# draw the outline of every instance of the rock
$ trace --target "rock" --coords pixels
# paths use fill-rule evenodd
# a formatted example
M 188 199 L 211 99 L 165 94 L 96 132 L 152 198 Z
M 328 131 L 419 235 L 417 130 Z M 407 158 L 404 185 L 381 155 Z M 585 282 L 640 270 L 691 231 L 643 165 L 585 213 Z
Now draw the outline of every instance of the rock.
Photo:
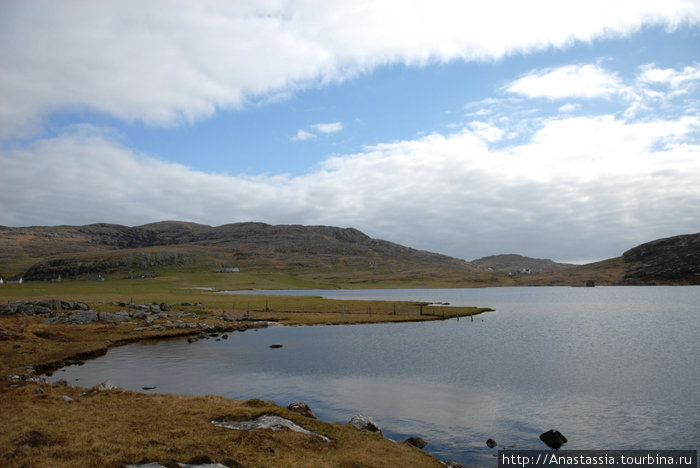
M 36 394 L 42 394 L 44 393 L 43 389 L 39 387 L 35 387 L 32 391 Z
M 172 312 L 171 306 L 164 302 L 159 305 L 161 311 L 166 312 Z
M 130 320 L 130 316 L 117 313 L 101 312 L 99 315 L 99 320 L 107 322 L 122 322 Z
M 317 419 L 313 412 L 311 410 L 307 403 L 303 402 L 295 402 L 287 406 L 288 409 L 301 415 L 310 418 Z
M 100 391 L 119 390 L 119 388 L 110 381 L 108 380 L 107 380 L 103 382 L 92 388 L 94 389 L 98 391 Z
M 419 449 L 422 449 L 429 444 L 423 439 L 419 437 L 411 437 L 407 439 L 404 442 L 410 445 Z
M 132 313 L 132 318 L 137 319 L 141 319 L 143 320 L 147 318 L 148 317 L 145 311 L 139 310 L 136 311 Z
M 229 335 L 227 334 L 223 334 L 221 338 L 224 339 L 228 339 L 229 337 Z
M 271 344 L 269 347 L 273 349 L 276 349 L 281 348 L 284 346 L 281 344 Z
M 486 442 L 486 444 L 489 448 L 493 448 L 497 446 L 498 445 L 496 441 L 493 439 L 489 438 Z
M 64 379 L 61 379 L 57 381 L 56 380 L 55 384 L 61 386 L 68 386 L 68 382 Z
M 221 427 L 233 429 L 244 430 L 270 429 L 274 431 L 281 430 L 284 428 L 297 432 L 318 437 L 327 442 L 331 442 L 329 438 L 320 434 L 308 430 L 287 419 L 274 415 L 263 415 L 253 419 L 245 421 L 235 421 L 233 422 L 212 420 L 212 424 Z
M 68 396 L 64 395 L 63 397 L 62 395 L 62 401 L 68 403 L 70 403 L 74 401 L 74 399 Z
M 353 416 L 349 422 L 349 424 L 355 427 L 359 430 L 363 432 L 377 432 L 381 434 L 381 429 L 374 421 L 371 417 L 362 414 Z
M 559 431 L 552 429 L 543 433 L 539 437 L 544 443 L 555 450 L 558 450 L 562 445 L 568 441 Z

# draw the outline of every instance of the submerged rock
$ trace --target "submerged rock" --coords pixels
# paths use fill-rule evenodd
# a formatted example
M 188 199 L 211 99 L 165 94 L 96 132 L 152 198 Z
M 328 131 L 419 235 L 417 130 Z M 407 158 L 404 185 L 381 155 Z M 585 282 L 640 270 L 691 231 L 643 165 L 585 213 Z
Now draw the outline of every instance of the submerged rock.
M 555 450 L 558 450 L 562 445 L 568 441 L 566 437 L 558 431 L 553 429 L 549 429 L 551 430 L 542 433 L 539 437 L 544 443 Z
M 486 441 L 486 445 L 490 448 L 493 448 L 497 446 L 498 445 L 496 441 L 494 439 L 490 438 Z

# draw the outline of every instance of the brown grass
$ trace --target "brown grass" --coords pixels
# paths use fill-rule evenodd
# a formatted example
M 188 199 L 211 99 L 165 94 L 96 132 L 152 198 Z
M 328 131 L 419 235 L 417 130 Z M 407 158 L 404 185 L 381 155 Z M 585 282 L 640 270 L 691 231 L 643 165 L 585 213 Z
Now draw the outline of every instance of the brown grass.
M 148 395 L 118 390 L 92 393 L 81 397 L 83 389 L 33 384 L 1 392 L 0 411 L 3 415 L 3 430 L 0 434 L 0 454 L 4 466 L 102 467 L 118 467 L 130 463 L 156 461 L 167 466 L 193 461 L 224 464 L 228 466 L 263 467 L 274 466 L 285 467 L 396 466 L 439 467 L 439 462 L 428 454 L 402 443 L 391 442 L 376 434 L 363 433 L 345 424 L 331 424 L 301 416 L 286 409 L 256 400 L 241 402 L 214 396 L 194 397 L 167 395 Z M 301 426 L 333 439 L 329 444 L 316 437 L 293 432 L 264 430 L 240 431 L 218 427 L 211 424 L 211 420 L 226 417 L 239 420 L 252 418 L 262 414 L 276 414 L 292 420 Z M 75 400 L 69 403 L 62 401 L 64 394 Z M 39 387 L 43 393 L 34 393 Z

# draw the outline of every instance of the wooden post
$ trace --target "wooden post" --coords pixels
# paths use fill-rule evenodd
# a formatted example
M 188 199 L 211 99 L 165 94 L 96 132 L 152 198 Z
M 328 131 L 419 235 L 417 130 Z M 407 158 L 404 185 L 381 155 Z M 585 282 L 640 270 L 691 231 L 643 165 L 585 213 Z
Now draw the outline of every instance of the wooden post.
M 419 315 L 422 316 L 423 314 L 423 304 L 420 304 L 419 307 Z
M 394 302 L 393 307 L 393 315 L 396 315 L 396 305 Z

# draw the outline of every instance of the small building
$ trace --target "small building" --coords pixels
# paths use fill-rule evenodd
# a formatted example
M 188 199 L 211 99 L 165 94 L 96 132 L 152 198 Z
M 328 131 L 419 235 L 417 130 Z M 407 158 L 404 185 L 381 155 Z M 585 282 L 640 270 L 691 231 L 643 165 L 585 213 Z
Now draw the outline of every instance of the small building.
M 240 269 L 237 267 L 223 267 L 220 269 L 215 271 L 218 273 L 235 273 L 240 272 Z
M 87 275 L 86 281 L 91 281 L 95 282 L 96 281 L 104 281 L 105 279 L 99 274 L 92 273 Z
M 10 276 L 12 277 L 8 277 L 5 282 L 7 284 L 22 284 L 23 282 L 23 277 L 21 276 Z

